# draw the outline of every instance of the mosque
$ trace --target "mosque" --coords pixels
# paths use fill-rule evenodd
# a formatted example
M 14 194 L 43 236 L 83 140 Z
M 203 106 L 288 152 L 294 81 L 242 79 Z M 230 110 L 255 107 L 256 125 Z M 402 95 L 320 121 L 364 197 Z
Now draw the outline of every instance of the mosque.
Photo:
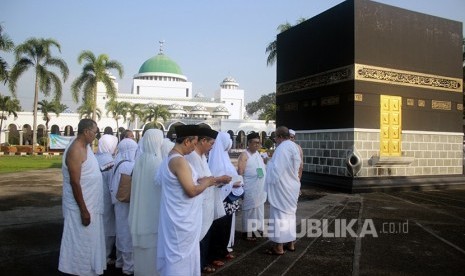
M 162 129 L 167 137 L 173 138 L 174 127 L 181 124 L 195 124 L 207 126 L 215 130 L 229 132 L 233 141 L 233 149 L 245 148 L 246 142 L 246 135 L 252 132 L 259 132 L 263 140 L 272 134 L 276 127 L 274 121 L 266 124 L 264 120 L 255 120 L 248 118 L 245 108 L 244 96 L 245 92 L 233 77 L 226 77 L 220 84 L 213 98 L 209 98 L 200 93 L 195 93 L 192 82 L 188 80 L 177 63 L 164 54 L 162 44 L 159 53 L 145 61 L 133 78 L 132 88 L 130 93 L 119 92 L 117 80 L 112 76 L 117 92 L 116 100 L 133 104 L 137 103 L 145 105 L 160 105 L 166 107 L 170 115 L 165 122 L 160 117 L 157 121 L 158 127 Z M 19 112 L 16 119 L 12 116 L 7 117 L 4 121 L 0 137 L 0 143 L 7 142 L 11 144 L 23 145 L 32 143 L 32 128 L 33 116 L 32 112 Z M 97 106 L 101 113 L 101 118 L 96 120 L 100 131 L 111 128 L 114 133 L 129 129 L 134 131 L 137 139 L 141 134 L 145 123 L 139 117 L 133 122 L 123 119 L 115 120 L 107 111 L 105 106 L 108 101 L 104 85 L 99 83 L 97 89 Z M 63 137 L 74 136 L 80 118 L 78 113 L 62 113 L 57 116 L 52 113 L 48 126 L 48 133 L 57 134 Z M 38 115 L 38 142 L 45 137 L 46 123 L 43 119 L 42 113 Z

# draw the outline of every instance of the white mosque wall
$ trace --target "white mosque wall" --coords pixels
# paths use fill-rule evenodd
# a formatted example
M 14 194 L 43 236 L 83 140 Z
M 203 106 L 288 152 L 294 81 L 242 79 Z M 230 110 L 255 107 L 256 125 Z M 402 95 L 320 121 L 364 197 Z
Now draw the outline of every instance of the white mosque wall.
M 157 81 L 150 80 L 134 79 L 133 82 L 132 94 L 139 95 L 144 97 L 165 98 L 167 97 L 179 99 L 192 99 L 192 83 L 190 82 Z
M 220 88 L 215 94 L 215 98 L 223 102 L 225 107 L 227 108 L 230 114 L 230 119 L 244 119 L 245 110 L 244 95 L 244 90 L 240 89 L 226 89 Z

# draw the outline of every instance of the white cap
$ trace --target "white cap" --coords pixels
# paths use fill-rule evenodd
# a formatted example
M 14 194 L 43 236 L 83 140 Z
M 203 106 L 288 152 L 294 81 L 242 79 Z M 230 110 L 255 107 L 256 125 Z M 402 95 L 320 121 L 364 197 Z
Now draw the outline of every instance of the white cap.
M 289 133 L 290 135 L 294 135 L 294 137 L 296 133 L 293 129 L 289 129 Z

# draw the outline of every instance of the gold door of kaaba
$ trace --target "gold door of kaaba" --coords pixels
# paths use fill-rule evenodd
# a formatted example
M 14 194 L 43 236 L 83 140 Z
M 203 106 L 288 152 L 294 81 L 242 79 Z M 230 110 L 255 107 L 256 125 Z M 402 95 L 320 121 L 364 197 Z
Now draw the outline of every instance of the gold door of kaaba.
M 380 98 L 381 107 L 380 110 L 380 156 L 401 156 L 401 110 L 402 98 L 398 96 L 391 96 L 381 95 Z

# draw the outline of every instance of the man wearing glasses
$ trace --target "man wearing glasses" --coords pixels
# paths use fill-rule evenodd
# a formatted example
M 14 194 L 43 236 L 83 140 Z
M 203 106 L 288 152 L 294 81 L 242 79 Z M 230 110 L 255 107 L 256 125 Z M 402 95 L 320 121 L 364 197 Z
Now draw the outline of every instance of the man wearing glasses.
M 247 135 L 247 151 L 242 152 L 238 159 L 238 174 L 243 176 L 244 182 L 244 196 L 242 204 L 242 223 L 243 235 L 246 235 L 245 239 L 249 241 L 255 241 L 257 233 L 253 233 L 256 231 L 263 232 L 264 228 L 264 204 L 266 200 L 266 194 L 264 188 L 266 170 L 264 162 L 258 150 L 261 148 L 260 138 L 259 133 L 254 132 Z
M 63 196 L 62 203 L 63 207 L 64 225 L 60 251 L 59 265 L 58 269 L 62 272 L 75 275 L 103 274 L 104 269 L 106 269 L 106 257 L 102 215 L 103 215 L 103 190 L 102 177 L 97 160 L 90 145 L 94 140 L 98 131 L 96 122 L 89 119 L 83 119 L 79 122 L 77 137 L 69 144 L 64 153 L 62 169 L 63 179 Z

